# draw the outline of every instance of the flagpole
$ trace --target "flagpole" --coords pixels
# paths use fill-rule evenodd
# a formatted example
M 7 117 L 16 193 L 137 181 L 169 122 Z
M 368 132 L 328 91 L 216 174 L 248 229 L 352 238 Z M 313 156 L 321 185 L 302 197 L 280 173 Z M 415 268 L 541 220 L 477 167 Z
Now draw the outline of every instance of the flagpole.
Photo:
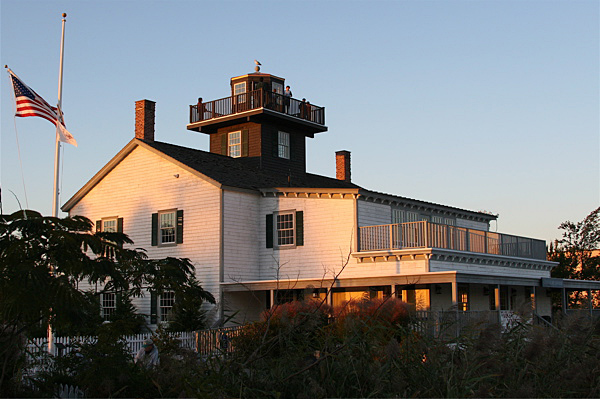
M 59 197 L 59 182 L 60 148 L 61 146 L 59 133 L 58 131 L 59 127 L 57 122 L 56 142 L 55 147 L 54 183 L 53 203 L 52 212 L 52 217 L 58 217 Z M 60 123 L 64 123 L 62 120 L 62 92 L 63 70 L 64 48 L 65 25 L 67 13 L 63 13 L 61 42 L 60 53 L 59 75 L 58 86 L 58 115 Z
M 60 147 L 61 149 L 59 130 L 59 124 L 64 122 L 62 119 L 62 93 L 63 71 L 64 48 L 65 26 L 67 13 L 62 13 L 62 28 L 60 54 L 59 74 L 58 85 L 58 118 L 56 126 L 55 160 L 54 169 L 54 189 L 53 196 L 52 217 L 58 217 L 59 197 L 59 184 L 60 162 Z M 47 334 L 48 342 L 48 351 L 52 356 L 54 353 L 54 336 L 51 321 L 51 315 L 50 315 Z

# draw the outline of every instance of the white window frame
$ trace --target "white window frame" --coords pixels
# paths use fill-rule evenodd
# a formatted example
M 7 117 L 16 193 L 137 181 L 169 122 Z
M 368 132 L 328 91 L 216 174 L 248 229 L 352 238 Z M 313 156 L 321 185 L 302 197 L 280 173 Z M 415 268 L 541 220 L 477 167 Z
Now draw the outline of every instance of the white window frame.
M 234 95 L 237 95 L 246 93 L 246 82 L 240 82 L 234 84 Z
M 167 322 L 171 321 L 172 315 L 172 310 L 175 303 L 175 295 L 174 291 L 167 291 L 162 294 L 158 296 L 158 301 L 157 305 L 158 317 L 159 322 Z
M 407 211 L 406 214 L 406 221 L 404 222 L 417 222 L 422 220 L 418 212 Z
M 405 219 L 405 210 L 401 209 L 392 209 L 392 224 L 399 224 L 404 223 Z
M 287 132 L 282 131 L 278 131 L 278 157 L 281 158 L 286 159 L 290 159 L 290 134 Z
M 236 158 L 241 157 L 242 153 L 242 134 L 241 129 L 240 131 L 230 132 L 227 135 L 227 152 L 230 157 Z
M 273 227 L 274 231 L 273 236 L 273 240 L 274 248 L 296 248 L 296 210 L 291 210 L 289 211 L 274 212 L 274 220 Z M 284 233 L 286 234 L 279 234 Z
M 101 309 L 101 315 L 104 321 L 110 321 L 111 316 L 115 313 L 116 309 L 117 302 L 116 293 L 112 292 L 105 292 L 101 294 L 101 304 L 100 302 Z
M 177 241 L 177 209 L 161 211 L 158 212 L 158 246 L 167 246 L 176 245 Z M 163 217 L 167 215 L 172 215 L 172 226 L 163 226 Z M 164 241 L 164 237 L 169 237 L 169 241 Z M 172 234 L 168 232 L 172 230 Z
M 101 231 L 104 232 L 117 232 L 118 230 L 118 218 L 114 217 L 115 218 L 106 218 L 101 220 L 102 225 L 101 227 Z
M 445 224 L 444 221 L 444 217 L 436 215 L 432 215 L 431 219 L 432 223 L 441 224 Z

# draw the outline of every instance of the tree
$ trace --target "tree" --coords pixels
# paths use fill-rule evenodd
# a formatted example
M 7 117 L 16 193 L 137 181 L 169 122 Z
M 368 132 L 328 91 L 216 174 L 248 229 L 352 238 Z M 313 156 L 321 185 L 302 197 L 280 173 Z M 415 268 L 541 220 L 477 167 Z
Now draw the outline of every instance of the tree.
M 550 245 L 548 252 L 548 259 L 559 263 L 553 270 L 551 274 L 554 278 L 589 280 L 600 280 L 600 255 L 598 250 L 600 246 L 600 206 L 580 222 L 575 223 L 570 221 L 563 222 L 558 228 L 564 230 L 563 238 Z M 589 304 L 588 292 L 584 291 L 570 291 L 569 296 L 570 306 L 586 308 Z M 595 307 L 600 304 L 600 292 L 592 290 L 592 300 Z M 556 292 L 553 302 L 560 303 L 560 298 Z
M 30 337 L 36 330 L 45 329 L 50 321 L 56 330 L 72 328 L 73 325 L 89 321 L 91 303 L 103 292 L 115 292 L 128 297 L 140 296 L 147 288 L 157 292 L 174 291 L 177 297 L 192 294 L 205 301 L 215 303 L 214 297 L 203 289 L 195 277 L 195 268 L 188 258 L 149 259 L 143 249 L 124 248 L 124 244 L 134 244 L 125 234 L 113 232 L 92 232 L 92 221 L 82 216 L 62 218 L 44 217 L 37 212 L 28 210 L 0 217 L 0 387 L 7 375 L 11 375 L 9 368 L 14 362 L 24 342 L 24 337 Z M 91 297 L 77 288 L 82 281 L 102 287 Z
M 600 249 L 600 207 L 590 213 L 583 221 L 575 223 L 568 221 L 562 223 L 558 228 L 564 230 L 562 239 L 555 241 L 554 245 L 550 245 L 548 256 L 549 260 L 559 262 L 559 265 L 552 270 L 552 277 L 588 280 L 600 280 L 600 256 L 596 255 L 595 250 Z

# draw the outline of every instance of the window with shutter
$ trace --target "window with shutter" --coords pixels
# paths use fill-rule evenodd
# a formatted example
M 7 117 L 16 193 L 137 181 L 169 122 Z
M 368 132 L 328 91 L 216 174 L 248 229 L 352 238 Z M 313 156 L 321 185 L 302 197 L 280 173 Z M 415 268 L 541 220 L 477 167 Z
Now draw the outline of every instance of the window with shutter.
M 160 211 L 156 213 L 152 214 L 151 246 L 169 246 L 183 243 L 183 210 L 173 209 L 175 210 Z
M 272 214 L 266 215 L 266 247 L 279 249 L 288 248 L 292 248 L 304 245 L 304 234 L 303 211 L 292 211 L 286 211 L 276 212 Z

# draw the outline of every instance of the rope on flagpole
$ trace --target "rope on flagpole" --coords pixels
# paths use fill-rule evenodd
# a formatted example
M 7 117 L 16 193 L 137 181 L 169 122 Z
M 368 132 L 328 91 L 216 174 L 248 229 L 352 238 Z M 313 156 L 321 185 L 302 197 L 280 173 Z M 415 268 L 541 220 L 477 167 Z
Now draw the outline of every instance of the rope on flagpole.
M 13 115 L 13 119 L 15 131 L 16 140 L 18 156 L 20 167 L 21 178 L 23 186 L 24 194 L 25 196 L 26 208 L 29 209 L 28 198 L 26 190 L 25 180 L 23 168 L 22 163 L 22 159 L 21 155 L 20 146 L 16 121 L 16 99 L 15 94 L 13 89 L 11 91 L 13 98 L 13 108 L 14 110 Z M 9 73 L 9 79 L 10 77 L 10 70 L 6 64 L 5 67 Z M 20 208 L 20 202 L 19 205 Z

